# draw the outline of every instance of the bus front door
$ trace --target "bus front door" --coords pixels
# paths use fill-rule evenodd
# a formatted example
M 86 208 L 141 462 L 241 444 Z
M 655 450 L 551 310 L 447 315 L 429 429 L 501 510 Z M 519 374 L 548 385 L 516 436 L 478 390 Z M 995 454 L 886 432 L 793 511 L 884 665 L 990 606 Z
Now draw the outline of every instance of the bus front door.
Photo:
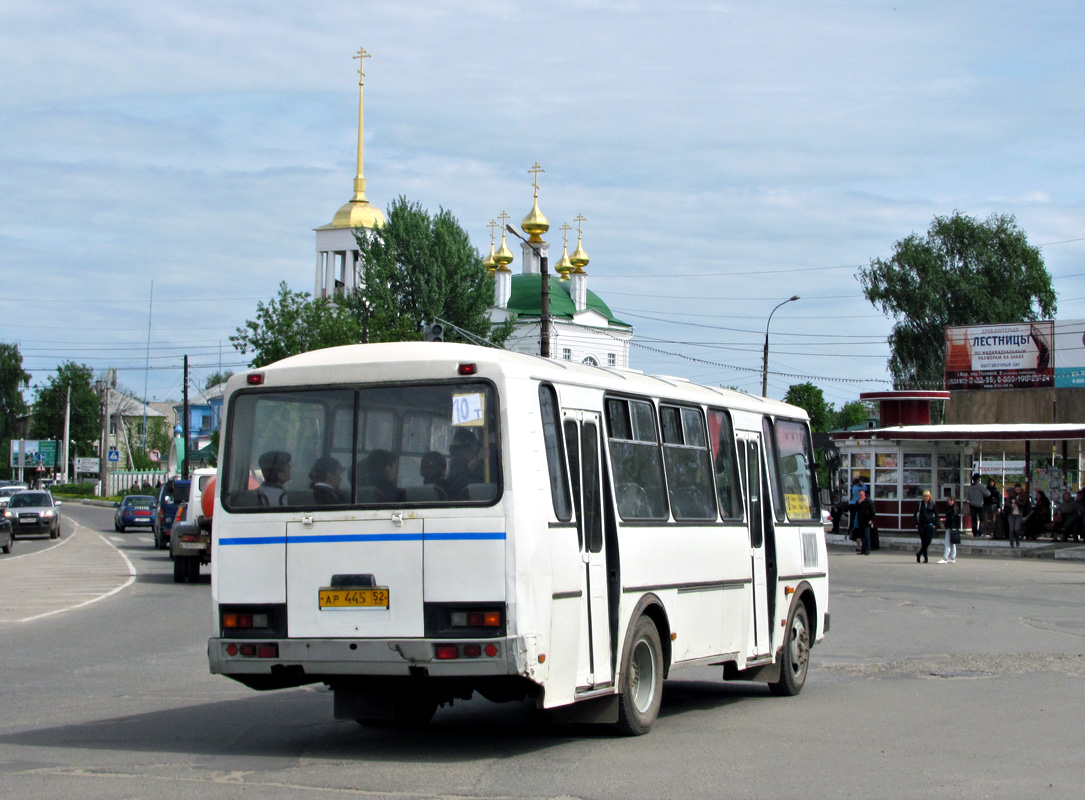
M 771 657 L 766 557 L 765 548 L 765 525 L 764 464 L 759 433 L 741 437 L 739 451 L 746 487 L 746 514 L 749 536 L 753 591 L 752 618 L 747 652 L 752 654 L 751 658 L 758 660 Z
M 577 689 L 583 691 L 613 682 L 607 575 L 607 556 L 604 540 L 601 445 L 599 414 L 578 411 L 566 413 L 564 424 L 568 464 L 572 483 L 582 568 L 582 594 L 579 655 L 577 671 Z

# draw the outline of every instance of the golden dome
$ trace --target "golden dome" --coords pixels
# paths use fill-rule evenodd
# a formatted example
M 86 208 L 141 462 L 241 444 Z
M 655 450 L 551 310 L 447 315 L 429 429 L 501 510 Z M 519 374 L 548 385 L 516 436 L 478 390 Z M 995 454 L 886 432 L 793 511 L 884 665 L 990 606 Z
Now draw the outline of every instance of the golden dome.
M 549 228 L 549 222 L 545 216 L 540 212 L 538 201 L 538 194 L 536 189 L 532 211 L 521 221 L 521 227 L 524 232 L 529 234 L 529 241 L 536 243 L 542 242 L 541 234 L 546 233 Z
M 585 274 L 584 267 L 588 264 L 590 259 L 582 246 L 582 234 L 581 225 L 586 219 L 581 213 L 575 219 L 578 224 L 578 235 L 577 246 L 569 260 L 575 269 L 573 270 L 574 274 Z
M 383 226 L 385 222 L 385 216 L 381 210 L 364 199 L 353 199 L 342 206 L 336 213 L 330 225 L 333 228 L 362 228 L 373 229 Z
M 512 253 L 507 247 L 504 233 L 503 233 L 500 247 L 493 256 L 497 271 L 508 271 L 508 265 L 512 262 L 514 257 Z
M 491 249 L 489 255 L 482 260 L 482 266 L 488 270 L 490 274 L 493 274 L 497 266 L 495 259 L 494 241 L 491 239 Z
M 561 226 L 563 233 L 563 252 L 561 257 L 555 266 L 555 270 L 559 273 L 560 280 L 569 280 L 569 274 L 574 270 L 574 266 L 570 261 L 567 250 L 568 236 L 567 231 L 571 229 L 567 222 Z
M 567 259 L 574 269 L 572 271 L 576 274 L 585 274 L 584 267 L 588 264 L 590 260 L 583 248 L 579 236 L 577 247 L 572 255 Z

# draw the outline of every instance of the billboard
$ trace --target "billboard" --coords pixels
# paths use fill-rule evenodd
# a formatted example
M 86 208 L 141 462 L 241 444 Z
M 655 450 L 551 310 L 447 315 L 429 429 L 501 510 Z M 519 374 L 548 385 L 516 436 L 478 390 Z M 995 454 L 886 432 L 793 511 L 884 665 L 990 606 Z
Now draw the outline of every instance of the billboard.
M 1055 388 L 1085 388 L 1085 320 L 1070 320 L 1054 322 L 1055 365 Z
M 33 440 L 13 439 L 10 443 L 10 467 L 15 468 L 34 468 L 39 465 L 50 468 L 56 467 L 57 442 L 53 440 Z
M 1035 388 L 1049 388 L 1054 386 L 1054 322 L 1042 321 L 995 325 L 953 326 L 945 328 L 945 388 L 952 391 L 998 389 Z

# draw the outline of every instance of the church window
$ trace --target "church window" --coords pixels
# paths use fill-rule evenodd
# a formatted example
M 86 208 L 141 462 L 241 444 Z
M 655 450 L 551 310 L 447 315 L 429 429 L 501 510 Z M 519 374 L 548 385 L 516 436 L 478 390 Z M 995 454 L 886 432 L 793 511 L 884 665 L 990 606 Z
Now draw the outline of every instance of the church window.
M 562 348 L 562 356 L 563 360 L 571 360 L 571 348 Z

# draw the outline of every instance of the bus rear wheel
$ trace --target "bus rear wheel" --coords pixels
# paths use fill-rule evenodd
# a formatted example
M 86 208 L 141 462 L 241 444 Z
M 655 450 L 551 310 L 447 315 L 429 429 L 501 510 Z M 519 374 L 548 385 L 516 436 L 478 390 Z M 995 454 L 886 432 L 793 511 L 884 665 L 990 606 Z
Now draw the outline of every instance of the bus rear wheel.
M 625 735 L 642 735 L 648 732 L 656 719 L 661 705 L 663 674 L 662 649 L 658 631 L 653 621 L 646 615 L 638 619 L 633 631 L 632 642 L 625 655 L 624 659 L 618 705 L 618 729 Z
M 810 635 L 807 612 L 802 602 L 797 602 L 793 609 L 787 626 L 782 658 L 780 666 L 781 672 L 779 681 L 769 684 L 770 691 L 776 696 L 794 696 L 799 694 L 805 682 L 809 665 Z

